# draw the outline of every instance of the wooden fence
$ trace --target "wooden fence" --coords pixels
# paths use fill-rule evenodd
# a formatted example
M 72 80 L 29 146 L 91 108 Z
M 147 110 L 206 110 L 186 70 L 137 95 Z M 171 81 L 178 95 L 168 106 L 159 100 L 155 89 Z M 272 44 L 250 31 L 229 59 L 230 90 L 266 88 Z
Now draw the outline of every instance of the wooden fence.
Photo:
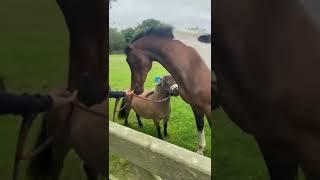
M 176 180 L 211 180 L 211 159 L 170 143 L 161 140 L 110 121 L 109 122 L 109 150 L 130 162 L 134 166 L 136 166 L 137 171 L 140 175 L 141 179 L 153 179 Z M 110 179 L 114 179 L 114 177 L 110 177 Z

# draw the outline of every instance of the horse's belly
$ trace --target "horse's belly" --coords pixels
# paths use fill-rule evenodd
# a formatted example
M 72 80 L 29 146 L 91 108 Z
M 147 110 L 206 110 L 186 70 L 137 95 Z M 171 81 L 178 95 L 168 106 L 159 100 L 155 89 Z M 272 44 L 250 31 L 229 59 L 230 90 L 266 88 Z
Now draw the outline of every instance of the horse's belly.
M 148 102 L 146 103 L 135 104 L 134 103 L 132 107 L 135 112 L 140 116 L 147 119 L 154 119 L 158 120 L 162 119 L 168 114 L 169 108 L 169 106 L 164 107 L 160 108 L 157 106 L 152 104 Z

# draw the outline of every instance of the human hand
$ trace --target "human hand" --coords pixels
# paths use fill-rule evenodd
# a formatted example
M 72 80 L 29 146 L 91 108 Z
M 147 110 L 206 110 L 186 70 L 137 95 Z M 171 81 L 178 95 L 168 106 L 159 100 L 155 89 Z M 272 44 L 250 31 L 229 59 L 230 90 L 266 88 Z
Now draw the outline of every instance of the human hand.
M 52 98 L 53 104 L 53 108 L 59 107 L 72 102 L 76 100 L 78 93 L 78 91 L 76 90 L 72 92 L 72 93 L 65 89 L 55 89 L 49 92 L 49 96 Z
M 129 89 L 125 91 L 126 95 L 127 96 L 128 96 L 132 95 L 134 91 Z

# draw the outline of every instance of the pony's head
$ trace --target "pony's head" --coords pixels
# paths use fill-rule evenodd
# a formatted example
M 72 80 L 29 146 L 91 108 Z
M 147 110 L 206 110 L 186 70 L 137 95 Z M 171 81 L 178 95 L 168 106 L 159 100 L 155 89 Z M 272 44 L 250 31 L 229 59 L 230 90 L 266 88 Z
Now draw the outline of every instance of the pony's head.
M 152 62 L 142 50 L 135 48 L 130 45 L 126 48 L 125 53 L 127 54 L 127 58 L 126 60 L 130 68 L 131 72 L 131 89 L 134 90 L 135 94 L 139 95 L 140 94 L 144 91 L 144 86 L 143 86 L 146 79 L 147 75 L 150 70 L 152 66 Z
M 178 85 L 175 80 L 171 75 L 167 75 L 163 77 L 162 77 L 157 84 L 157 88 L 158 88 L 167 93 L 168 95 L 173 96 L 179 96 L 179 89 Z

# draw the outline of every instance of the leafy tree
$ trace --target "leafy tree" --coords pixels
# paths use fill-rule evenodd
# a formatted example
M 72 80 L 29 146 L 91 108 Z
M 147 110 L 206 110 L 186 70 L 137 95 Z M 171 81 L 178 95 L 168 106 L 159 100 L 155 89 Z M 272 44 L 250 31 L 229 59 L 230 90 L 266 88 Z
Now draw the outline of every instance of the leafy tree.
M 154 19 L 145 19 L 147 20 L 142 21 L 142 23 L 138 25 L 138 26 L 134 28 L 130 27 L 122 30 L 120 32 L 115 28 L 109 28 L 109 53 L 122 53 L 127 45 L 131 42 L 134 37 L 145 30 L 149 28 L 163 26 L 171 26 Z
M 134 29 L 130 27 L 131 28 L 127 28 L 120 31 L 123 35 L 125 39 L 126 43 L 130 43 L 134 36 L 135 30 Z
M 109 53 L 119 53 L 123 51 L 126 45 L 126 43 L 125 39 L 121 33 L 115 28 L 109 28 Z
M 162 23 L 158 20 L 152 19 L 147 19 L 143 21 L 142 22 L 142 23 L 137 26 L 136 29 L 145 29 L 147 28 L 156 27 L 164 24 Z
M 145 30 L 149 28 L 163 26 L 170 26 L 170 25 L 162 23 L 161 21 L 154 19 L 147 19 L 143 21 L 142 22 L 142 23 L 138 25 L 135 29 L 135 31 L 133 35 L 133 37 L 134 37 L 139 34 Z

